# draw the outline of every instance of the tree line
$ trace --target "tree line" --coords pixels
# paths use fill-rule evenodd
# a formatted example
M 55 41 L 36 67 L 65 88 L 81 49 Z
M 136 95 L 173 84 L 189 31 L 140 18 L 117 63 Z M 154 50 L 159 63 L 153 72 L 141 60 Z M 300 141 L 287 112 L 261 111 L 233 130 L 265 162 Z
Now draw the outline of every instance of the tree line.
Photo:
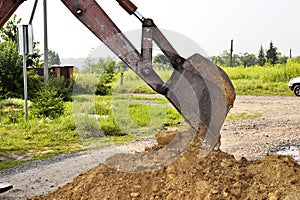
M 248 67 L 256 65 L 262 66 L 269 65 L 282 64 L 286 64 L 289 57 L 282 55 L 274 45 L 272 41 L 271 41 L 268 49 L 264 50 L 263 46 L 261 46 L 257 56 L 254 54 L 245 53 L 235 54 L 232 55 L 232 67 L 241 66 Z M 213 56 L 209 59 L 217 65 L 222 66 L 230 66 L 230 60 L 231 56 L 230 51 L 224 50 L 223 53 L 217 56 Z
M 246 52 L 232 55 L 232 61 L 231 56 L 230 50 L 224 50 L 220 55 L 216 56 L 208 57 L 212 62 L 219 66 L 230 67 L 230 60 L 232 63 L 232 67 L 242 66 L 247 67 L 258 65 L 259 66 L 273 66 L 276 64 L 286 64 L 289 58 L 288 56 L 282 55 L 274 45 L 272 40 L 269 45 L 268 49 L 264 50 L 263 46 L 260 46 L 259 53 L 258 51 L 258 56 Z M 164 54 L 158 54 L 153 57 L 153 65 L 154 69 L 171 70 L 173 69 L 171 64 L 168 59 Z M 300 56 L 291 59 L 300 63 Z

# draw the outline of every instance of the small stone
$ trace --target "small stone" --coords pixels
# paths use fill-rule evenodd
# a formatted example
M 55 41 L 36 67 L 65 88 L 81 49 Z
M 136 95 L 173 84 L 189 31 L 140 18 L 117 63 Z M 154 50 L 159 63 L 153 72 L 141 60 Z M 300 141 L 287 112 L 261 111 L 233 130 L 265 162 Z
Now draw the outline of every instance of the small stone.
M 158 192 L 159 191 L 159 187 L 158 183 L 153 183 L 152 188 L 153 193 L 154 192 Z
M 135 185 L 134 187 L 135 189 L 139 189 L 143 186 L 139 185 Z
M 140 196 L 140 193 L 138 192 L 131 192 L 130 195 L 132 198 L 135 198 Z
M 268 194 L 269 200 L 277 200 L 280 198 L 274 193 L 270 193 Z
M 238 188 L 242 187 L 241 186 L 241 183 L 237 182 L 233 184 L 233 187 Z
M 212 189 L 211 193 L 212 191 L 212 194 L 217 194 L 219 191 L 216 189 Z
M 225 162 L 223 161 L 219 164 L 223 167 L 227 167 L 229 165 Z
M 172 141 L 177 133 L 176 131 L 162 131 L 155 135 L 156 139 L 156 141 L 157 141 L 159 145 L 165 146 L 166 145 L 171 141 Z
M 227 190 L 223 190 L 223 192 L 222 193 L 225 198 L 227 198 L 229 196 L 229 192 L 228 194 Z

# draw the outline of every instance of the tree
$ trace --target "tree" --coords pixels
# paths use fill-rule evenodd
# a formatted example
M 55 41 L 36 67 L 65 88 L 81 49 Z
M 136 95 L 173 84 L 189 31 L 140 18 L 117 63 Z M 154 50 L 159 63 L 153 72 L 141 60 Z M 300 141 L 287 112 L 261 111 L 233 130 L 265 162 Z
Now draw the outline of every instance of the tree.
M 17 18 L 17 16 L 18 15 L 14 14 L 11 20 L 7 21 L 7 22 L 4 27 L 0 29 L 0 37 L 1 37 L 3 41 L 9 41 L 11 40 L 16 43 L 18 42 L 18 26 L 21 22 L 22 19 L 21 18 Z
M 256 56 L 253 54 L 244 53 L 240 58 L 241 62 L 243 63 L 244 67 L 254 66 L 257 60 Z
M 211 61 L 215 64 L 219 66 L 224 66 L 226 61 L 224 61 L 224 59 L 220 56 L 212 56 L 211 59 Z
M 172 65 L 167 57 L 163 54 L 158 54 L 154 56 L 153 59 L 154 66 L 160 69 L 171 69 L 172 67 Z
M 100 74 L 101 72 L 100 68 L 98 66 L 95 61 L 96 60 L 90 57 L 89 57 L 85 59 L 83 68 L 82 72 L 84 73 L 88 73 L 93 74 L 93 73 Z
M 264 66 L 266 62 L 266 59 L 264 51 L 262 46 L 261 46 L 259 51 L 257 63 L 259 66 Z
M 111 58 L 104 59 L 100 58 L 98 62 L 98 66 L 100 69 L 101 75 L 98 83 L 97 86 L 95 94 L 98 95 L 106 95 L 111 94 L 112 90 L 112 88 L 111 84 L 113 81 L 115 73 L 116 67 L 116 62 Z
M 42 54 L 41 54 L 39 49 L 37 48 L 39 43 L 40 42 L 34 42 L 33 47 L 33 54 L 29 55 L 27 55 L 27 65 L 28 67 L 37 68 L 43 68 L 43 63 L 41 59 L 42 58 Z
M 18 24 L 19 26 L 22 20 L 21 18 L 17 18 L 17 15 L 13 15 L 12 19 L 8 21 L 7 22 L 4 27 L 0 29 L 0 37 L 1 37 L 3 41 L 12 41 L 16 44 L 18 44 Z M 28 67 L 39 68 L 43 66 L 41 59 L 42 55 L 39 50 L 38 47 L 39 42 L 34 42 L 33 45 L 33 54 L 31 55 L 27 55 L 27 60 L 26 62 Z
M 121 72 L 119 71 L 123 72 L 128 70 L 128 66 L 122 61 L 118 61 L 120 62 L 117 62 L 118 71 Z
M 286 56 L 281 56 L 279 53 L 278 56 L 278 63 L 281 64 L 285 65 L 287 62 L 289 58 Z
M 266 57 L 267 61 L 268 62 L 273 65 L 275 65 L 277 63 L 278 59 L 277 52 L 277 48 L 275 47 L 274 46 L 271 40 L 270 45 L 270 46 L 266 53 Z
M 50 63 L 50 65 L 60 65 L 61 63 L 60 58 L 58 54 L 59 53 L 57 53 L 53 50 L 49 50 L 48 55 Z
M 0 29 L 0 34 L 2 41 L 0 44 L 0 97 L 3 98 L 15 97 L 16 98 L 23 98 L 23 86 L 24 82 L 23 77 L 23 66 L 22 57 L 18 53 L 18 46 L 17 42 L 18 34 L 17 27 L 21 21 L 21 19 L 18 19 L 16 15 L 14 15 L 11 20 L 8 21 L 3 28 Z M 35 73 L 28 73 L 28 88 L 32 89 L 28 91 L 29 98 L 33 96 L 35 92 L 35 90 L 39 88 L 41 83 Z M 34 43 L 34 55 L 27 55 L 27 66 L 31 66 L 34 67 L 41 63 L 40 60 L 41 55 L 39 54 L 39 50 L 36 48 L 38 43 Z
M 40 91 L 34 96 L 36 97 L 32 99 L 32 105 L 30 108 L 32 113 L 37 117 L 45 118 L 48 117 L 53 119 L 54 118 L 61 116 L 64 112 L 65 107 L 63 99 L 58 92 L 56 87 L 54 86 L 49 82 L 47 82 L 47 83 L 41 86 Z
M 109 57 L 105 59 L 101 58 L 98 61 L 98 63 L 95 63 L 91 58 L 87 58 L 85 62 L 87 64 L 86 65 L 83 70 L 84 75 L 88 77 L 90 74 L 96 75 L 97 79 L 96 94 L 99 95 L 104 95 L 111 94 L 112 90 L 111 82 L 112 83 L 113 82 L 116 70 L 117 70 L 116 63 L 113 59 Z
M 214 56 L 211 58 L 213 62 L 217 65 L 230 66 L 230 52 L 226 50 L 224 50 L 222 54 L 216 57 L 217 56 Z M 238 66 L 241 64 L 240 56 L 236 54 L 235 53 L 232 57 L 232 65 L 233 67 Z
M 16 43 L 11 40 L 9 41 L 0 43 L 0 88 L 1 88 L 0 92 L 0 96 L 3 96 L 4 98 L 13 97 L 17 98 L 21 98 L 23 93 L 23 75 L 22 60 L 20 56 L 18 54 L 18 47 Z

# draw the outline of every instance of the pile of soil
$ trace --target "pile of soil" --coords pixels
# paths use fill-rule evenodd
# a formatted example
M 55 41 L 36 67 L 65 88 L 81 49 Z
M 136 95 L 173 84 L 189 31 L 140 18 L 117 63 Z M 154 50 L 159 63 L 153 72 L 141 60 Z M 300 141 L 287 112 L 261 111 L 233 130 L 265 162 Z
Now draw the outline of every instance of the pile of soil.
M 111 168 L 104 164 L 98 166 L 81 174 L 70 183 L 45 196 L 33 198 L 35 200 L 47 199 L 54 200 L 84 199 L 88 200 L 97 199 L 190 199 L 267 199 L 273 200 L 280 199 L 300 199 L 300 166 L 292 157 L 276 155 L 267 155 L 263 159 L 250 161 L 243 157 L 238 161 L 231 155 L 220 150 L 214 150 L 210 152 L 204 157 L 199 157 L 199 151 L 202 147 L 197 138 L 195 138 L 191 145 L 178 159 L 167 166 L 154 171 L 138 173 L 130 173 Z M 160 144 L 151 150 L 153 151 L 162 147 Z

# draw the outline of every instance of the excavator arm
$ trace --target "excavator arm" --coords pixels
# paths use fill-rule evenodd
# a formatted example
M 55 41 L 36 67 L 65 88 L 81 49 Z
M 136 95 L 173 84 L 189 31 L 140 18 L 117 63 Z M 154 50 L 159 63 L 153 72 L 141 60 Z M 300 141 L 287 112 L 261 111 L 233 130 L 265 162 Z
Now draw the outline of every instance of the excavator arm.
M 3 27 L 3 26 L 5 23 L 15 11 L 25 0 L 0 0 L 0 28 Z
M 152 19 L 146 19 L 137 11 L 137 7 L 129 0 L 116 0 L 130 15 L 134 15 L 142 22 L 142 42 L 141 53 L 137 50 L 119 29 L 99 5 L 95 0 L 60 0 L 71 12 L 78 19 L 121 59 L 125 63 L 155 91 L 165 96 L 181 114 L 190 126 L 192 130 L 199 134 L 202 142 L 206 143 L 209 148 L 213 148 L 220 144 L 220 131 L 229 110 L 233 105 L 235 98 L 234 88 L 226 73 L 220 68 L 199 54 L 195 54 L 188 58 L 184 58 L 179 55 L 167 39 L 157 27 Z M 154 41 L 171 63 L 174 69 L 169 81 L 164 82 L 153 69 L 152 64 L 152 49 Z M 23 1 L 19 0 L 0 0 L 0 6 L 1 10 L 0 19 L 1 28 L 9 17 Z

